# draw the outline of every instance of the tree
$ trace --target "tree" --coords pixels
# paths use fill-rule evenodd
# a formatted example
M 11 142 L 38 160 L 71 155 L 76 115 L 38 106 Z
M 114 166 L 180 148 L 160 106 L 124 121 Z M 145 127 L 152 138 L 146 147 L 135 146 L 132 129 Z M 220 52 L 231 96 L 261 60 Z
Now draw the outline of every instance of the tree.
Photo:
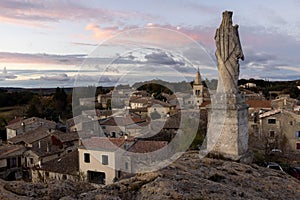
M 55 103 L 55 109 L 60 113 L 66 110 L 67 102 L 67 95 L 64 90 L 65 89 L 61 88 L 57 87 L 53 99 Z
M 40 100 L 38 96 L 33 96 L 29 104 L 29 106 L 26 112 L 27 117 L 41 117 L 42 115 L 42 105 Z

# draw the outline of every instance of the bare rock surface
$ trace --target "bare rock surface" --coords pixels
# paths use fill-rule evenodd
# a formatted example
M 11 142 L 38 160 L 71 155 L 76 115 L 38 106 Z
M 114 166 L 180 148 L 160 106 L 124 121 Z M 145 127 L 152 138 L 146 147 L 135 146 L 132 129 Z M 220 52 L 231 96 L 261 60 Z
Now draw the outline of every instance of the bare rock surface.
M 81 193 L 90 191 L 96 188 L 88 183 L 81 182 L 65 181 L 59 181 L 53 180 L 46 183 L 31 183 L 20 181 L 1 181 L 0 190 L 5 192 L 10 195 L 2 195 L 2 191 L 0 194 L 1 200 L 5 196 L 7 196 L 7 199 L 39 199 L 44 200 L 53 199 L 78 199 L 78 197 Z
M 6 194 L 3 199 L 56 199 L 67 200 L 80 199 L 84 200 L 88 199 L 95 200 L 114 200 L 127 199 L 131 200 L 148 199 L 250 199 L 260 200 L 265 199 L 300 199 L 300 181 L 282 172 L 258 166 L 254 164 L 248 165 L 240 163 L 209 158 L 200 159 L 197 152 L 187 152 L 175 162 L 169 166 L 156 172 L 142 174 L 138 174 L 131 178 L 121 180 L 116 183 L 95 189 L 94 187 L 86 183 L 76 183 L 68 181 L 53 181 L 46 184 L 36 184 L 20 182 L 1 182 L 0 190 L 1 194 Z M 9 195 L 15 195 L 14 198 L 9 198 Z

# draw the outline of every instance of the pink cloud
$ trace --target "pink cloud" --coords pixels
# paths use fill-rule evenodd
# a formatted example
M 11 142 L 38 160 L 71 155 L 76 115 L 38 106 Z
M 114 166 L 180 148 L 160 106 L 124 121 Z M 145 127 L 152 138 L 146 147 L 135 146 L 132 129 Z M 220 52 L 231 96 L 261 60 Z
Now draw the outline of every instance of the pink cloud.
M 19 0 L 2 0 L 0 3 L 0 18 L 2 22 L 10 23 L 19 24 L 27 26 L 44 26 L 45 22 L 58 22 L 63 20 L 74 21 L 89 21 L 91 20 L 100 23 L 116 22 L 120 23 L 126 19 L 133 18 L 147 18 L 147 15 L 135 12 L 120 11 L 105 9 L 97 7 L 91 7 L 83 6 L 87 3 L 83 1 L 57 1 L 59 0 L 45 1 L 31 0 L 27 1 Z
M 92 32 L 92 39 L 97 40 L 104 40 L 114 36 L 121 32 L 128 31 L 136 29 L 134 36 L 135 36 L 137 40 L 146 42 L 157 43 L 157 45 L 166 44 L 181 44 L 185 45 L 187 41 L 193 40 L 201 43 L 207 47 L 212 48 L 214 45 L 214 34 L 215 30 L 213 28 L 201 27 L 193 27 L 193 28 L 168 25 L 154 24 L 149 22 L 143 27 L 134 26 L 116 27 L 105 27 L 103 28 L 95 24 L 88 24 L 85 29 Z M 174 35 L 169 33 L 174 32 Z M 142 29 L 145 28 L 145 30 Z
M 97 40 L 101 40 L 106 39 L 114 35 L 119 31 L 118 27 L 111 27 L 105 28 L 101 28 L 97 25 L 93 24 L 89 24 L 86 26 L 86 30 L 94 32 L 93 33 L 93 39 Z

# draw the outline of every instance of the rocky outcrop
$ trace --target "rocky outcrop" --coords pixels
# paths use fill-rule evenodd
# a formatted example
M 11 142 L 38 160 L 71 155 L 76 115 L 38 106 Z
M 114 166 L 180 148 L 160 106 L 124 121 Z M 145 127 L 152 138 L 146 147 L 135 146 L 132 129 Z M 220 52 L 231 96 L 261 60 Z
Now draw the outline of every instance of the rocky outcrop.
M 61 182 L 56 181 L 46 184 L 28 184 L 22 185 L 21 182 L 7 182 L 4 187 L 13 192 L 29 199 L 61 199 L 65 200 L 78 199 L 87 200 L 85 199 L 101 200 L 99 199 L 111 200 L 128 199 L 132 200 L 137 199 L 236 199 L 300 199 L 300 181 L 284 173 L 270 169 L 261 167 L 254 164 L 248 165 L 240 163 L 210 158 L 199 159 L 198 152 L 188 152 L 171 165 L 156 172 L 142 174 L 138 174 L 131 178 L 125 179 L 113 184 L 97 188 L 97 189 L 86 183 L 74 183 L 69 181 Z M 39 196 L 43 194 L 46 196 Z
M 83 182 L 63 181 L 56 181 L 54 180 L 47 183 L 31 183 L 20 181 L 13 181 L 7 182 L 1 181 L 1 187 L 0 191 L 2 191 L 5 193 L 0 193 L 1 197 L 0 199 L 4 198 L 11 199 L 36 199 L 47 200 L 52 199 L 50 200 L 63 199 L 77 199 L 81 193 L 88 192 L 96 188 L 91 185 Z

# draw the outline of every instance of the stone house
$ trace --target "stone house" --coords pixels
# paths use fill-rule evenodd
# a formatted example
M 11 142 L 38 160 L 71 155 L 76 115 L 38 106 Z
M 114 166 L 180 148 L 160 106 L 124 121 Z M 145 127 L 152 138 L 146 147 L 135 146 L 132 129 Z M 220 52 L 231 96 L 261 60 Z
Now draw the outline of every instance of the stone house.
M 139 116 L 141 118 L 146 118 L 148 115 L 148 111 L 146 107 L 144 107 L 142 108 L 130 109 L 129 112 L 130 114 L 134 114 Z
M 108 119 L 101 121 L 100 120 L 100 125 L 103 132 L 105 136 L 114 137 L 121 137 L 125 135 L 125 134 L 129 134 L 130 136 L 130 133 L 138 131 L 138 127 L 134 127 L 133 125 L 138 125 L 146 122 L 146 120 L 145 118 L 141 118 L 135 117 L 131 115 L 126 115 L 125 117 L 123 116 L 119 116 L 109 117 Z
M 285 110 L 278 109 L 276 110 L 272 110 L 259 115 L 259 120 L 260 128 L 259 126 L 260 138 L 268 144 L 270 149 L 276 148 L 289 151 L 300 151 L 300 116 L 292 112 Z
M 151 99 L 153 100 L 149 101 L 147 108 L 148 112 L 148 115 L 151 116 L 151 113 L 157 112 L 161 117 L 162 118 L 166 117 L 171 114 L 174 114 L 176 111 L 176 105 L 172 105 L 166 102 L 160 101 L 155 99 Z
M 117 162 L 120 158 L 120 155 L 116 151 L 120 148 L 124 148 L 125 140 L 124 138 L 112 138 L 95 137 L 82 140 L 82 146 L 80 146 L 78 150 L 79 154 L 79 171 L 83 172 L 84 176 L 88 182 L 100 184 L 110 184 L 112 183 L 121 176 L 121 172 L 117 168 Z
M 24 153 L 24 160 L 25 158 L 24 164 L 25 163 L 24 167 L 31 168 L 35 166 L 39 166 L 44 163 L 50 161 L 59 157 L 69 152 L 74 151 L 78 147 L 79 143 L 79 137 L 77 133 L 65 133 L 55 130 L 50 131 L 43 127 L 39 127 L 38 129 L 31 131 L 24 135 L 20 135 L 10 139 L 8 141 L 9 144 L 20 145 L 27 147 L 27 149 Z
M 86 116 L 91 119 L 93 120 L 106 119 L 106 118 L 111 116 L 112 115 L 112 111 L 110 110 L 103 110 L 95 109 L 97 110 L 93 109 L 95 110 L 84 110 L 82 111 L 82 115 Z
M 110 92 L 106 94 L 99 94 L 97 97 L 98 104 L 99 103 L 101 104 L 103 108 L 107 108 L 107 104 L 110 100 L 111 102 L 112 96 L 112 92 Z
M 277 99 L 272 100 L 271 104 L 273 109 L 284 109 L 290 111 L 294 111 L 294 108 L 298 105 L 299 105 L 300 102 L 296 99 L 290 98 L 290 96 L 288 95 L 281 95 L 276 98 Z
M 246 100 L 246 104 L 250 105 L 249 106 L 248 113 L 248 131 L 249 135 L 253 135 L 256 137 L 260 136 L 259 135 L 259 114 L 261 114 L 264 112 L 266 112 L 272 110 L 271 103 L 271 101 L 267 100 Z
M 21 179 L 22 177 L 22 167 L 24 166 L 25 160 L 23 156 L 23 153 L 27 150 L 25 149 L 27 148 L 22 145 L 12 145 L 8 144 L 6 145 L 2 144 L 1 146 L 0 144 L 0 178 L 10 180 L 14 180 Z
M 241 87 L 239 87 L 240 92 L 245 96 L 246 101 L 249 100 L 265 100 L 265 98 L 262 92 L 261 91 L 258 93 L 256 93 L 252 91 L 248 90 L 245 87 L 244 89 L 241 85 Z
M 146 156 L 146 160 L 139 156 L 137 156 L 156 151 L 164 147 L 168 144 L 166 141 L 148 141 L 125 138 L 111 138 L 95 137 L 83 140 L 82 141 L 82 146 L 79 147 L 79 171 L 83 173 L 87 181 L 92 183 L 103 184 L 110 184 L 116 181 L 125 176 L 127 176 L 138 171 L 138 168 L 143 167 L 148 164 L 145 162 L 155 162 L 157 158 L 153 157 L 150 158 Z
M 92 97 L 88 98 L 79 98 L 79 105 L 82 106 L 92 107 L 95 106 L 96 98 Z
M 25 134 L 30 131 L 34 130 L 40 127 L 43 127 L 47 129 L 54 129 L 56 128 L 56 124 L 55 122 L 44 119 L 43 119 L 36 117 L 32 117 L 30 118 L 21 120 L 17 122 L 10 124 L 6 126 L 6 138 L 9 139 L 14 137 L 18 135 Z
M 79 174 L 79 161 L 78 150 L 68 153 L 63 156 L 44 163 L 42 165 L 34 167 L 32 170 L 32 181 L 34 182 L 38 182 L 42 181 L 45 182 L 52 179 L 61 180 L 65 180 L 80 181 L 84 180 L 83 174 Z
M 130 98 L 130 103 L 129 101 L 130 107 L 131 109 L 135 109 L 148 107 L 148 105 L 152 99 L 152 97 L 136 97 L 134 96 Z
M 79 115 L 67 120 L 66 122 L 66 126 L 67 132 L 85 131 L 99 131 L 99 124 L 97 119 L 92 119 L 94 118 L 86 115 Z

